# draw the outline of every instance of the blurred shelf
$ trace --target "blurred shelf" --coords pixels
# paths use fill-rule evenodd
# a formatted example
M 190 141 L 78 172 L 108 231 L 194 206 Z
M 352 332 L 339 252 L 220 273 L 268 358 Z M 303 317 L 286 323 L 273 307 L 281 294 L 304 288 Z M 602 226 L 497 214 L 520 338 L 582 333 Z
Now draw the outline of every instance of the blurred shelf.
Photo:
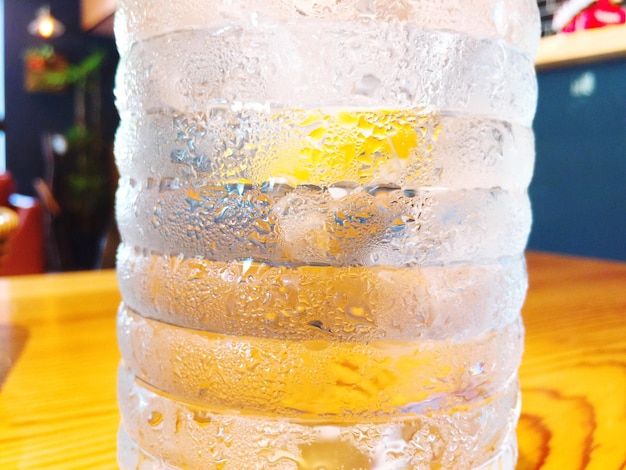
M 581 63 L 585 63 L 621 57 L 626 57 L 626 25 L 618 25 L 566 34 L 559 34 L 542 38 L 540 44 L 536 61 L 537 69 L 543 69 Z
M 83 31 L 87 31 L 99 35 L 113 37 L 113 19 L 115 10 L 117 6 L 117 0 L 81 0 L 81 27 Z

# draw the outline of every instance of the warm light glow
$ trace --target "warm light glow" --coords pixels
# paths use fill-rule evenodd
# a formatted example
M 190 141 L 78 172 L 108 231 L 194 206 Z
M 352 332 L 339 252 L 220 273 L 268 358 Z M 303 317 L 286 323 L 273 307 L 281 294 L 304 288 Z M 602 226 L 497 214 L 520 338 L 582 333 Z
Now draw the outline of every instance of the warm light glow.
M 28 30 L 30 34 L 40 36 L 44 38 L 59 36 L 63 33 L 65 29 L 63 24 L 50 15 L 50 8 L 46 6 L 38 9 L 36 19 L 31 22 L 28 26 Z
M 38 26 L 38 31 L 39 35 L 45 38 L 48 38 L 52 36 L 54 32 L 54 21 L 49 17 L 41 19 Z

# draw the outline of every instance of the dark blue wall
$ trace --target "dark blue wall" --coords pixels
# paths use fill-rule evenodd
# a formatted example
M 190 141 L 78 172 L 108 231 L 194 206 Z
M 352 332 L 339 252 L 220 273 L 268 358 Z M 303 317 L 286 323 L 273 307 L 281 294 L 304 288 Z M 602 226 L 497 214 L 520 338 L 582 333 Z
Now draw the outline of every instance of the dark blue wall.
M 529 192 L 533 203 L 534 222 L 529 248 L 579 255 L 626 260 L 626 60 L 615 60 L 587 65 L 538 72 L 539 92 L 538 108 L 534 124 L 537 154 L 534 179 Z
M 30 0 L 5 0 L 5 85 L 6 107 L 6 143 L 7 169 L 13 173 L 18 183 L 18 189 L 21 193 L 33 195 L 34 191 L 32 184 L 33 178 L 43 175 L 44 165 L 41 142 L 41 135 L 43 131 L 64 132 L 73 123 L 73 96 L 71 91 L 58 95 L 25 93 L 23 86 L 23 52 L 29 47 L 43 43 L 41 39 L 27 33 L 27 24 L 34 19 L 36 11 L 42 4 L 49 4 L 53 15 L 65 24 L 67 30 L 63 36 L 48 41 L 58 52 L 67 56 L 71 63 L 78 63 L 96 49 L 104 49 L 107 53 L 107 59 L 102 69 L 101 80 L 102 85 L 103 123 L 105 138 L 112 140 L 118 121 L 113 102 L 113 86 L 117 56 L 113 39 L 97 37 L 80 32 L 80 2 L 76 0 L 49 0 L 45 2 Z

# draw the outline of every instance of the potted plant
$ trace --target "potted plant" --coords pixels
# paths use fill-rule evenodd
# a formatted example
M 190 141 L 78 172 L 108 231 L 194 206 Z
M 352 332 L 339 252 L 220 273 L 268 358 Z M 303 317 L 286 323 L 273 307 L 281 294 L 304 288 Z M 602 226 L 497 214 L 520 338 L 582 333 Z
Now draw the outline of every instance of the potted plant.
M 110 143 L 103 140 L 101 128 L 101 111 L 99 70 L 106 56 L 102 51 L 95 51 L 78 64 L 69 64 L 65 69 L 45 72 L 45 81 L 49 87 L 60 89 L 74 89 L 74 122 L 61 137 L 64 141 L 62 146 L 57 146 L 52 158 L 53 172 L 54 176 L 50 182 L 51 192 L 60 209 L 53 222 L 54 230 L 62 261 L 61 269 L 89 269 L 94 267 L 101 240 L 110 218 L 112 195 L 110 171 L 112 164 L 112 147 Z

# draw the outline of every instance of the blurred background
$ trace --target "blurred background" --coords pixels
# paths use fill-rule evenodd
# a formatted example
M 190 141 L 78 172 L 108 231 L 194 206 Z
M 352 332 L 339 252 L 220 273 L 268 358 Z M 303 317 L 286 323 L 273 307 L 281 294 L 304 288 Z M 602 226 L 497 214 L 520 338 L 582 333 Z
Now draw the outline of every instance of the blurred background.
M 2 39 L 0 79 L 0 206 L 11 207 L 20 217 L 19 227 L 12 237 L 11 248 L 0 266 L 0 275 L 93 269 L 113 267 L 117 235 L 113 220 L 113 199 L 117 178 L 112 155 L 113 138 L 118 122 L 113 96 L 114 76 L 118 58 L 111 29 L 117 0 L 0 0 L 0 35 Z M 529 244 L 530 249 L 626 261 L 626 31 L 623 2 L 607 0 L 539 0 L 543 35 L 537 60 L 539 97 L 535 126 L 537 156 L 535 174 L 530 190 L 535 221 Z

